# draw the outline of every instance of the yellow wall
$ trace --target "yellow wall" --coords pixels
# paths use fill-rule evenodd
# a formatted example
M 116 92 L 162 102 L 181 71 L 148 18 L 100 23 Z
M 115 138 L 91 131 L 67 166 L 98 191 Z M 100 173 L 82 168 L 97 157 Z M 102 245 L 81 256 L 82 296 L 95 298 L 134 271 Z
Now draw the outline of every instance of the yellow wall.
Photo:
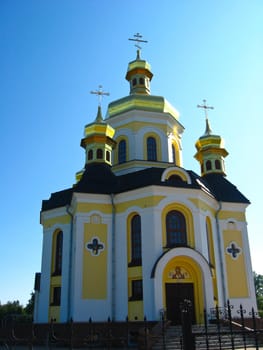
M 128 306 L 128 316 L 129 320 L 134 321 L 136 320 L 141 321 L 144 319 L 143 308 L 143 301 L 141 300 L 137 301 L 129 301 Z
M 83 254 L 83 272 L 82 281 L 83 279 L 82 297 L 85 299 L 107 299 L 107 248 L 107 224 L 99 224 L 85 223 L 84 226 Z M 92 242 L 93 238 L 97 238 L 104 246 L 104 250 L 100 250 L 98 255 L 92 255 L 91 251 L 87 249 L 87 244 Z
M 245 261 L 244 257 L 243 248 L 243 244 L 241 231 L 235 230 L 223 230 L 225 258 L 227 276 L 228 290 L 229 298 L 244 298 L 249 296 L 248 290 L 248 286 L 247 282 Z M 238 257 L 234 260 L 231 255 L 227 253 L 226 248 L 232 243 L 230 242 L 235 242 L 239 248 L 243 249 L 242 250 L 241 254 L 238 254 Z
M 60 306 L 50 306 L 49 311 L 49 321 L 51 321 L 51 319 L 55 320 L 55 322 L 60 322 Z

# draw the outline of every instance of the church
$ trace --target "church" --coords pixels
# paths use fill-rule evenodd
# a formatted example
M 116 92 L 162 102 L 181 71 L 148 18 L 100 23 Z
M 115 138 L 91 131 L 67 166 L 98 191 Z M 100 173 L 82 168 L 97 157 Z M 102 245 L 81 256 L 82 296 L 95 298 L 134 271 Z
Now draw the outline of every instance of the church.
M 185 300 L 191 301 L 194 324 L 204 323 L 203 309 L 207 310 L 208 317 L 216 306 L 223 308 L 229 300 L 233 308 L 233 318 L 237 313 L 241 303 L 246 310 L 257 309 L 256 302 L 246 220 L 246 209 L 250 202 L 227 178 L 224 160 L 228 154 L 221 136 L 212 131 L 207 114 L 209 107 L 205 102 L 200 106 L 206 113 L 204 132 L 195 143 L 196 151 L 194 156 L 200 165 L 200 175 L 184 168 L 182 160 L 182 136 L 184 128 L 179 119 L 179 113 L 164 97 L 152 95 L 150 87 L 153 75 L 150 64 L 141 57 L 141 51 L 139 46 L 136 58 L 129 63 L 125 78 L 129 85 L 129 95 L 109 103 L 105 118 L 100 105 L 92 123 L 86 125 L 80 144 L 85 153 L 85 167 L 76 174 L 76 182 L 72 187 L 55 192 L 42 202 L 40 220 L 43 227 L 43 239 L 41 273 L 36 273 L 34 323 L 56 322 L 63 323 L 70 321 L 79 322 L 97 321 L 101 323 L 110 319 L 117 321 L 140 321 L 144 319 L 156 321 L 163 315 L 176 324 L 180 323 L 180 304 Z M 101 88 L 96 92 L 99 96 L 104 94 Z

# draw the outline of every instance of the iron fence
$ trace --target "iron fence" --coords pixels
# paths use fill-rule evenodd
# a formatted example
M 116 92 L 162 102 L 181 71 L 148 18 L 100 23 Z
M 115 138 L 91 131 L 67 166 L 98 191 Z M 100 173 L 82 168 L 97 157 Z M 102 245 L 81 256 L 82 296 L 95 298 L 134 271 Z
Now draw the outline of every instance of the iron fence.
M 253 309 L 249 313 L 241 305 L 233 318 L 233 309 L 229 302 L 224 308 L 215 308 L 208 311 L 204 309 L 204 325 L 192 325 L 191 314 L 191 304 L 187 301 L 181 306 L 181 324 L 176 326 L 165 319 L 165 312 L 161 313 L 159 322 L 150 322 L 145 317 L 144 321 L 131 321 L 127 319 L 122 322 L 115 322 L 109 319 L 105 322 L 100 323 L 91 321 L 84 323 L 70 322 L 62 324 L 53 322 L 46 324 L 23 323 L 16 321 L 10 321 L 0 324 L 0 349 L 13 350 L 22 346 L 32 349 L 36 347 L 70 349 L 82 348 L 89 349 L 145 349 L 162 350 L 170 349 L 191 350 L 203 350 L 246 349 L 251 348 L 259 350 L 263 343 L 263 320 L 259 318 Z

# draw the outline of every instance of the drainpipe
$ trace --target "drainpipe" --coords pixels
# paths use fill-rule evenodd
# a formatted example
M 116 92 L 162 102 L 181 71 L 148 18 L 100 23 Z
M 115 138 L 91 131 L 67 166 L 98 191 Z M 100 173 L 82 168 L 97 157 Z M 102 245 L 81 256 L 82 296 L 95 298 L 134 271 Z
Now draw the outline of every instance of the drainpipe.
M 73 240 L 73 215 L 69 210 L 69 206 L 70 208 L 69 204 L 66 208 L 67 213 L 71 216 L 70 229 L 69 250 L 69 259 L 68 278 L 68 288 L 67 313 L 67 317 L 69 323 L 72 317 L 71 310 L 72 286 L 71 287 L 72 280 L 72 258 L 73 246 L 72 248 Z
M 112 305 L 112 320 L 115 320 L 116 306 L 116 273 L 115 268 L 116 264 L 115 249 L 115 232 L 116 222 L 115 224 L 116 216 L 116 208 L 114 202 L 114 194 L 112 193 L 110 194 L 112 209 L 112 301 L 111 299 Z
M 223 267 L 224 266 L 223 264 L 222 245 L 222 240 L 219 225 L 219 214 L 222 208 L 222 203 L 223 202 L 219 201 L 219 207 L 215 214 L 216 222 L 217 235 L 218 239 L 219 255 L 220 266 L 221 274 L 222 287 L 223 297 L 224 307 L 226 304 L 226 289 L 224 276 Z

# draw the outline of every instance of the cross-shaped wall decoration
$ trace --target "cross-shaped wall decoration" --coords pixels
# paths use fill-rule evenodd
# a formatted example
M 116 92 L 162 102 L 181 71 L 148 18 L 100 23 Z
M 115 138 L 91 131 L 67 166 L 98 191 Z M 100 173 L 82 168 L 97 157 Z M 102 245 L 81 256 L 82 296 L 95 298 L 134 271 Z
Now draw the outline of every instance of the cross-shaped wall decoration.
M 96 256 L 100 255 L 100 252 L 104 250 L 104 244 L 102 242 L 101 243 L 97 237 L 94 237 L 91 241 L 86 244 L 86 248 L 90 251 L 92 255 Z
M 241 254 L 242 250 L 235 242 L 231 242 L 227 248 L 226 249 L 227 254 L 232 255 L 230 256 L 234 259 L 237 259 L 239 254 Z

